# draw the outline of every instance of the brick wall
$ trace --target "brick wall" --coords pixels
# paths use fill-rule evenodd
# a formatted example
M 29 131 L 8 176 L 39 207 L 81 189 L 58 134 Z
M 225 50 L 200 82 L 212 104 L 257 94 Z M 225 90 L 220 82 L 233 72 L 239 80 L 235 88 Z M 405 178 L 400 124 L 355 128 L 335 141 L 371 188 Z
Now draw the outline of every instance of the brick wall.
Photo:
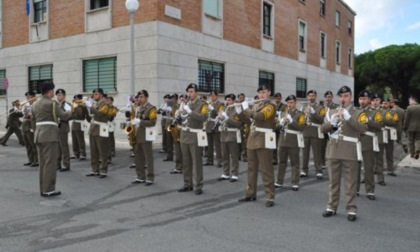
M 164 0 L 159 2 L 159 10 L 158 14 L 159 16 L 159 20 L 186 28 L 197 31 L 201 31 L 201 18 L 202 2 L 198 0 L 194 1 L 172 0 Z M 182 13 L 181 16 L 182 16 L 181 20 L 174 19 L 165 15 L 165 4 L 180 9 Z
M 140 6 L 135 15 L 135 23 L 137 23 L 157 20 L 158 4 L 161 0 L 140 0 Z M 122 26 L 129 25 L 130 21 L 129 20 L 129 15 L 127 10 L 125 6 L 125 0 L 113 0 L 112 13 L 112 27 L 118 27 Z
M 29 29 L 28 18 L 26 15 L 26 5 L 25 1 L 3 1 L 3 16 L 2 20 L 3 24 L 3 35 L 2 33 L 3 41 L 3 48 L 25 44 L 29 43 L 29 34 L 28 36 Z
M 85 4 L 85 0 L 74 0 L 70 1 L 66 0 L 53 0 L 53 3 L 51 0 L 49 5 L 50 39 L 51 39 L 69 36 L 84 33 L 85 27 L 84 18 Z

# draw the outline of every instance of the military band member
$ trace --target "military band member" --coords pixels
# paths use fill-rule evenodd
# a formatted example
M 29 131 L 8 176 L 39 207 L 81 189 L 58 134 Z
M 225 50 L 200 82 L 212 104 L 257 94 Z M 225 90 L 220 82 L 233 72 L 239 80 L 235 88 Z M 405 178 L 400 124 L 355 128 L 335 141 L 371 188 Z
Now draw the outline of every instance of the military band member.
M 111 163 L 112 159 L 112 157 L 115 157 L 115 138 L 114 134 L 115 126 L 115 122 L 114 120 L 118 112 L 118 108 L 113 105 L 115 99 L 111 96 L 106 95 L 105 100 L 105 101 L 109 106 L 109 110 L 110 120 L 108 121 L 109 129 L 109 136 L 108 141 L 109 139 L 108 152 L 108 163 Z
M 400 119 L 399 118 L 398 113 L 391 109 L 390 104 L 390 99 L 385 98 L 382 104 L 383 109 L 384 113 L 384 126 L 386 131 L 388 135 L 388 142 L 379 146 L 385 150 L 385 153 L 387 164 L 388 175 L 393 176 L 398 176 L 395 174 L 394 159 L 393 161 L 394 153 L 394 141 L 397 140 L 397 130 L 398 124 Z
M 83 100 L 83 96 L 80 94 L 76 94 L 74 98 L 72 114 L 71 118 L 73 119 L 71 130 L 73 150 L 73 155 L 70 159 L 75 159 L 76 158 L 82 160 L 86 160 L 86 147 L 84 135 L 84 131 L 82 129 L 82 124 L 85 120 L 90 123 L 91 118 Z
M 241 129 L 241 142 L 239 145 L 239 156 L 243 162 L 247 162 L 247 140 L 249 135 L 251 122 L 250 121 L 249 119 L 242 120 L 244 119 L 241 117 L 242 124 Z M 241 94 L 238 94 L 238 102 L 241 103 L 245 101 L 246 97 L 243 93 L 239 93 Z
M 24 166 L 28 166 L 35 167 L 39 166 L 38 161 L 38 155 L 36 147 L 34 141 L 35 121 L 32 114 L 32 108 L 33 104 L 36 100 L 35 99 L 36 95 L 33 91 L 29 91 L 25 93 L 25 95 L 28 103 L 23 106 L 22 110 L 23 114 L 23 118 L 22 131 L 28 158 L 29 162 L 24 164 Z
M 162 150 L 158 151 L 161 153 L 166 153 L 168 152 L 167 143 L 167 136 L 169 135 L 166 131 L 166 125 L 168 118 L 166 109 L 168 98 L 169 100 L 170 96 L 171 95 L 167 94 L 163 97 L 163 102 L 160 106 L 157 113 L 162 115 L 161 122 L 162 141 Z
M 287 106 L 286 104 L 282 102 L 282 94 L 280 93 L 276 93 L 274 96 L 275 104 L 275 109 L 277 118 L 281 112 L 285 112 Z M 278 163 L 278 159 L 277 150 L 273 150 L 273 165 L 277 165 Z M 276 146 L 278 145 L 278 141 L 280 133 L 280 130 L 276 128 L 275 133 L 276 131 Z
M 327 91 L 324 95 L 324 105 L 327 111 L 329 110 L 336 109 L 339 105 L 333 102 L 333 94 L 331 91 Z M 326 167 L 326 149 L 329 138 L 328 134 L 324 134 L 324 139 L 321 139 L 322 144 L 321 153 L 321 165 L 324 170 Z
M 397 142 L 403 149 L 405 153 L 408 153 L 408 149 L 407 145 L 403 143 L 402 133 L 403 129 L 403 126 L 405 118 L 405 110 L 398 106 L 398 99 L 392 99 L 390 103 L 390 105 L 393 111 L 395 111 L 398 115 L 399 119 L 397 129 Z
M 258 98 L 262 100 L 253 104 L 252 109 L 249 108 L 247 102 L 242 103 L 244 111 L 242 113 L 242 107 L 236 105 L 237 113 L 246 118 L 253 120 L 250 133 L 247 144 L 248 168 L 248 184 L 245 197 L 238 200 L 240 202 L 256 201 L 257 187 L 258 171 L 261 171 L 265 192 L 265 207 L 272 207 L 274 204 L 275 193 L 274 178 L 274 171 L 272 162 L 273 158 L 273 149 L 267 148 L 271 143 L 265 141 L 272 141 L 275 149 L 275 134 L 273 130 L 275 126 L 275 108 L 270 99 L 271 91 L 268 85 L 262 84 L 257 90 L 258 94 Z
M 206 166 L 214 164 L 214 150 L 216 151 L 216 155 L 217 167 L 222 167 L 222 155 L 221 150 L 220 133 L 218 129 L 219 124 L 215 119 L 218 115 L 218 114 L 224 110 L 224 105 L 218 99 L 218 92 L 213 90 L 210 94 L 210 101 L 208 106 L 209 108 L 209 117 L 205 125 L 205 130 L 207 134 L 208 143 L 207 150 L 207 161 L 204 165 Z
M 382 118 L 381 112 L 370 106 L 370 95 L 367 90 L 363 90 L 359 95 L 359 99 L 360 109 L 365 112 L 368 119 L 367 126 L 367 131 L 361 135 L 360 140 L 362 147 L 362 154 L 363 160 L 360 164 L 359 169 L 357 192 L 359 192 L 361 179 L 361 165 L 363 162 L 364 174 L 364 180 L 367 198 L 371 200 L 376 200 L 375 191 L 375 181 L 374 177 L 375 157 L 375 152 L 379 152 L 379 145 L 377 137 L 377 133 L 381 132 L 383 119 Z
M 43 197 L 53 197 L 61 194 L 61 192 L 56 190 L 55 186 L 56 184 L 57 163 L 59 152 L 59 146 L 58 119 L 67 120 L 71 117 L 71 108 L 69 109 L 66 105 L 66 111 L 62 110 L 59 103 L 52 99 L 54 95 L 54 85 L 51 81 L 41 84 L 41 91 L 42 95 L 41 99 L 33 104 L 32 113 L 36 123 L 34 139 L 39 157 L 40 191 L 40 195 Z
M 135 97 L 129 96 L 128 103 L 126 107 L 125 115 L 126 119 L 126 124 L 129 125 L 134 118 L 136 109 L 139 105 L 139 102 L 138 95 L 133 96 Z M 130 155 L 131 158 L 134 158 L 134 154 L 135 150 L 134 151 L 135 145 L 135 131 L 134 129 L 131 133 L 127 134 L 127 138 L 132 149 L 131 148 L 132 153 Z M 133 162 L 133 164 L 128 167 L 130 168 L 135 168 L 135 164 Z
M 326 112 L 326 108 L 323 106 L 321 106 L 316 103 L 317 93 L 314 89 L 307 92 L 307 97 L 308 105 L 305 109 L 305 115 L 307 122 L 307 127 L 305 128 L 303 133 L 304 137 L 303 162 L 302 167 L 301 177 L 307 177 L 309 170 L 308 166 L 309 164 L 310 150 L 312 146 L 313 157 L 316 174 L 316 176 L 319 180 L 323 178 L 321 162 L 322 148 L 322 140 L 324 139 L 324 135 L 321 131 L 321 126 L 324 120 Z
M 288 109 L 279 114 L 279 124 L 281 132 L 278 142 L 278 154 L 280 162 L 277 180 L 275 184 L 276 189 L 283 186 L 287 163 L 287 161 L 290 157 L 291 169 L 291 175 L 292 191 L 299 191 L 299 180 L 300 156 L 299 158 L 300 148 L 304 148 L 303 131 L 306 126 L 306 121 L 304 113 L 296 109 L 296 102 L 297 98 L 293 95 L 289 95 L 286 99 Z
M 182 154 L 180 140 L 180 133 L 182 128 L 181 127 L 182 123 L 177 113 L 180 107 L 181 103 L 185 103 L 186 99 L 186 95 L 180 95 L 179 99 L 180 101 L 178 104 L 178 96 L 177 94 L 173 94 L 171 98 L 172 98 L 173 107 L 172 108 L 171 116 L 173 117 L 172 120 L 170 127 L 174 127 L 172 128 L 171 129 L 171 135 L 173 140 L 175 152 L 175 168 L 169 173 L 172 174 L 181 174 L 182 172 Z
M 403 127 L 404 131 L 408 132 L 410 152 L 411 158 L 419 159 L 420 153 L 420 106 L 418 102 L 418 97 L 411 95 L 409 102 L 409 106 L 407 110 Z
M 177 106 L 173 102 L 173 96 L 169 95 L 168 96 L 166 100 L 166 103 L 162 110 L 165 114 L 165 126 L 164 130 L 166 135 L 166 144 L 167 154 L 165 159 L 162 160 L 166 162 L 175 160 L 174 159 L 174 145 L 176 141 L 177 140 L 173 138 L 172 133 L 167 130 L 169 125 L 173 122 L 172 121 L 173 108 Z
M 8 140 L 12 134 L 16 134 L 17 137 L 20 145 L 24 146 L 24 140 L 22 135 L 22 131 L 20 129 L 22 123 L 19 118 L 23 117 L 23 114 L 19 107 L 18 109 L 19 101 L 20 100 L 16 100 L 12 102 L 12 107 L 9 111 L 9 114 L 6 125 L 7 132 L 6 133 L 0 140 L 0 144 L 4 146 L 8 146 L 6 144 Z
M 70 170 L 70 153 L 68 141 L 68 133 L 70 132 L 69 121 L 65 120 L 59 119 L 58 129 L 59 135 L 59 148 L 58 165 L 57 169 L 61 172 L 65 172 Z M 71 108 L 71 104 L 66 101 L 66 91 L 63 89 L 57 89 L 56 93 L 56 97 L 62 111 L 66 111 L 66 108 Z
M 203 177 L 202 148 L 198 146 L 198 136 L 204 134 L 203 127 L 204 122 L 207 121 L 208 115 L 208 104 L 198 98 L 197 91 L 198 93 L 198 86 L 194 83 L 190 83 L 186 89 L 188 94 L 189 100 L 185 105 L 181 103 L 181 116 L 184 118 L 180 141 L 181 145 L 183 167 L 184 183 L 183 187 L 178 190 L 178 192 L 185 192 L 193 190 L 193 173 L 195 176 L 195 194 L 200 196 L 203 192 Z
M 109 134 L 108 129 L 109 127 L 107 123 L 110 119 L 113 116 L 109 114 L 110 108 L 103 98 L 104 93 L 102 88 L 97 88 L 93 90 L 93 97 L 94 103 L 89 100 L 84 103 L 92 116 L 89 132 L 90 147 L 91 157 L 91 172 L 85 175 L 88 177 L 97 176 L 100 178 L 106 178 L 108 174 L 108 140 Z
M 367 129 L 366 125 L 367 121 L 367 117 L 365 112 L 356 108 L 352 104 L 352 92 L 349 87 L 345 86 L 340 88 L 337 94 L 339 98 L 341 106 L 335 110 L 330 110 L 322 127 L 323 133 L 330 133 L 331 138 L 328 144 L 327 151 L 327 167 L 330 181 L 329 190 L 329 197 L 326 211 L 323 213 L 323 217 L 330 217 L 335 215 L 339 204 L 340 192 L 341 174 L 344 173 L 346 203 L 346 209 L 348 213 L 347 219 L 350 221 L 355 221 L 357 208 L 356 203 L 358 172 L 359 163 L 362 159 L 360 142 L 359 141 L 360 135 L 365 133 Z
M 235 109 L 233 105 L 236 97 L 234 94 L 229 94 L 225 96 L 226 106 L 223 112 L 219 112 L 218 118 L 222 123 L 220 127 L 220 138 L 223 163 L 223 174 L 218 179 L 219 181 L 224 180 L 230 180 L 230 182 L 235 182 L 238 180 L 239 166 L 239 161 L 238 140 L 238 136 L 240 140 L 240 132 L 241 122 L 240 118 L 237 114 Z
M 133 123 L 136 127 L 136 137 L 135 158 L 136 170 L 137 178 L 131 184 L 138 184 L 145 183 L 146 186 L 152 185 L 154 182 L 154 165 L 152 144 L 153 139 L 149 138 L 149 135 L 153 134 L 157 119 L 157 111 L 156 107 L 149 103 L 148 100 L 149 95 L 146 90 L 142 90 L 138 92 L 138 97 L 140 105 L 136 110 L 136 115 Z

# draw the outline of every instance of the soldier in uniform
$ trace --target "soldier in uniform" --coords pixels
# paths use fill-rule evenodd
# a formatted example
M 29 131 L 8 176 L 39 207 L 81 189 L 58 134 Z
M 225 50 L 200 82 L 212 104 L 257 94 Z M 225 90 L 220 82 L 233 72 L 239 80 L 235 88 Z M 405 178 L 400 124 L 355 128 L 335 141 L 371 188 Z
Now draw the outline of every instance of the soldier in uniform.
M 167 113 L 169 112 L 166 110 L 168 98 L 169 100 L 171 95 L 167 94 L 162 98 L 164 99 L 158 110 L 158 114 L 160 114 L 162 115 L 161 122 L 162 142 L 162 150 L 158 151 L 161 153 L 166 153 L 168 152 L 168 148 L 167 143 L 168 145 L 167 136 L 169 135 L 166 131 L 166 125 L 168 118 Z
M 240 131 L 241 123 L 240 118 L 237 114 L 235 109 L 233 105 L 236 97 L 234 94 L 229 94 L 225 96 L 226 106 L 224 111 L 219 113 L 218 118 L 222 123 L 220 127 L 220 137 L 222 153 L 223 165 L 223 174 L 218 179 L 219 181 L 224 180 L 230 180 L 230 182 L 236 182 L 238 179 L 239 165 L 239 161 L 238 140 L 238 136 L 240 140 Z
M 247 140 L 249 135 L 250 127 L 251 123 L 249 119 L 243 120 L 242 116 L 241 118 L 242 123 L 241 130 L 241 142 L 239 145 L 239 155 L 240 159 L 244 162 L 247 162 Z M 239 103 L 241 103 L 245 101 L 246 96 L 242 93 L 238 94 L 238 99 Z
M 418 103 L 418 98 L 413 95 L 410 98 L 409 104 L 410 104 L 407 110 L 403 127 L 404 131 L 408 132 L 411 158 L 419 159 L 420 153 L 420 106 Z
M 345 86 L 340 88 L 337 94 L 339 98 L 341 106 L 335 110 L 330 110 L 325 119 L 325 123 L 321 126 L 324 133 L 330 133 L 331 138 L 328 144 L 327 151 L 327 167 L 330 181 L 329 190 L 329 198 L 326 211 L 322 215 L 327 218 L 335 215 L 339 204 L 340 192 L 341 174 L 344 173 L 346 203 L 346 207 L 348 214 L 347 219 L 350 221 L 355 221 L 357 208 L 355 201 L 356 200 L 358 173 L 359 161 L 362 160 L 361 148 L 359 140 L 361 134 L 365 133 L 367 129 L 366 125 L 367 121 L 367 117 L 365 112 L 356 108 L 352 104 L 352 92 L 349 87 Z
M 36 147 L 34 140 L 35 122 L 33 118 L 32 111 L 32 107 L 35 100 L 35 94 L 32 90 L 25 93 L 25 95 L 28 103 L 24 105 L 22 109 L 23 115 L 23 121 L 22 128 L 25 145 L 29 162 L 24 164 L 24 166 L 28 166 L 35 167 L 39 166 L 38 161 L 38 155 Z
M 408 153 L 408 148 L 406 144 L 403 144 L 403 140 L 402 135 L 403 125 L 405 118 L 405 110 L 400 107 L 397 105 L 398 101 L 397 99 L 392 99 L 390 103 L 390 105 L 393 111 L 395 111 L 398 115 L 399 119 L 397 129 L 397 142 L 403 149 L 405 153 Z
M 285 111 L 279 114 L 279 127 L 281 132 L 278 144 L 279 157 L 280 161 L 278 174 L 276 183 L 274 187 L 279 188 L 283 186 L 287 163 L 288 158 L 290 158 L 291 168 L 292 166 L 291 174 L 292 191 L 299 191 L 299 180 L 300 156 L 299 158 L 300 148 L 304 148 L 303 131 L 306 126 L 306 121 L 304 113 L 296 109 L 296 101 L 297 99 L 295 95 L 289 95 L 286 99 L 288 109 Z
M 367 131 L 361 135 L 360 140 L 362 147 L 362 153 L 363 161 L 360 163 L 358 173 L 359 171 L 358 178 L 357 192 L 359 192 L 361 179 L 361 165 L 363 162 L 364 174 L 364 180 L 367 197 L 370 200 L 374 200 L 376 199 L 374 191 L 375 187 L 374 171 L 375 161 L 375 152 L 379 152 L 379 145 L 377 135 L 378 132 L 381 132 L 382 126 L 382 117 L 381 112 L 370 106 L 370 95 L 367 90 L 363 90 L 359 95 L 359 99 L 360 109 L 365 112 L 368 119 L 367 126 Z
M 281 113 L 286 111 L 287 106 L 286 104 L 282 102 L 282 95 L 281 93 L 277 93 L 274 95 L 276 116 L 279 116 Z M 278 159 L 277 150 L 273 150 L 273 165 L 277 165 L 278 163 Z M 280 129 L 278 128 L 277 127 L 275 131 L 276 133 L 276 146 L 278 145 L 278 141 L 280 133 Z
M 253 120 L 250 133 L 247 144 L 248 168 L 248 184 L 245 197 L 240 199 L 239 202 L 247 202 L 256 200 L 257 187 L 258 171 L 261 170 L 265 193 L 265 207 L 272 207 L 274 204 L 275 193 L 274 178 L 274 171 L 272 162 L 273 158 L 273 150 L 268 148 L 270 143 L 266 141 L 266 136 L 268 141 L 274 141 L 274 149 L 275 147 L 275 134 L 273 130 L 275 126 L 275 107 L 270 98 L 271 93 L 269 85 L 262 84 L 257 90 L 258 94 L 258 98 L 262 100 L 253 104 L 252 109 L 249 108 L 247 102 L 243 102 L 242 104 L 244 111 L 242 113 L 242 107 L 236 105 L 237 113 L 246 118 Z M 274 135 L 271 140 L 270 135 Z
M 388 142 L 380 146 L 380 148 L 385 150 L 387 165 L 388 175 L 393 176 L 397 176 L 394 171 L 395 171 L 394 163 L 393 159 L 394 153 L 394 143 L 397 139 L 397 131 L 396 127 L 398 127 L 399 118 L 398 113 L 391 109 L 390 104 L 390 99 L 385 98 L 382 103 L 384 114 L 384 123 L 385 129 L 388 135 Z
M 19 118 L 23 117 L 23 114 L 18 107 L 19 103 L 19 99 L 12 102 L 13 109 L 12 107 L 9 111 L 9 114 L 6 125 L 7 132 L 6 133 L 0 140 L 0 144 L 4 146 L 7 146 L 7 142 L 10 137 L 13 133 L 17 136 L 20 145 L 25 146 L 24 141 L 20 127 L 22 123 L 19 119 Z
M 70 170 L 70 153 L 68 141 L 68 133 L 70 132 L 69 121 L 67 120 L 59 119 L 58 129 L 59 135 L 59 147 L 58 166 L 57 170 L 61 172 L 65 172 Z M 70 103 L 66 102 L 66 91 L 63 89 L 57 89 L 55 94 L 58 102 L 63 112 L 66 111 L 65 107 L 71 107 Z
M 105 94 L 105 101 L 109 106 L 109 110 L 110 120 L 108 121 L 109 129 L 109 138 L 108 153 L 109 151 L 108 159 L 108 163 L 111 163 L 112 159 L 115 155 L 115 138 L 114 134 L 115 126 L 115 122 L 114 120 L 118 112 L 118 108 L 113 105 L 114 101 L 114 98 Z
M 33 104 L 32 113 L 36 123 L 36 127 L 34 136 L 34 140 L 37 147 L 37 151 L 39 155 L 40 193 L 41 197 L 53 197 L 61 194 L 61 191 L 55 191 L 57 167 L 57 163 L 59 152 L 59 146 L 58 119 L 67 120 L 71 117 L 71 107 L 65 106 L 65 111 L 62 110 L 59 103 L 52 99 L 54 95 L 54 91 L 55 85 L 51 82 L 47 82 L 42 84 L 41 85 L 41 91 L 42 95 L 41 99 Z
M 133 123 L 136 127 L 136 136 L 135 159 L 137 178 L 131 184 L 138 184 L 145 183 L 146 186 L 152 185 L 154 182 L 154 163 L 153 156 L 152 141 L 148 135 L 153 133 L 154 129 L 152 129 L 156 126 L 157 116 L 157 110 L 155 106 L 151 105 L 148 101 L 149 94 L 146 90 L 142 90 L 138 92 L 138 97 L 140 101 L 140 106 L 136 110 L 136 115 Z M 147 167 L 147 173 L 146 170 L 145 164 Z
M 113 115 L 109 114 L 110 110 L 110 106 L 106 103 L 103 97 L 104 93 L 102 88 L 97 88 L 93 90 L 93 97 L 94 103 L 90 100 L 86 101 L 85 105 L 90 111 L 92 118 L 90 127 L 89 132 L 90 148 L 91 156 L 91 172 L 85 175 L 88 177 L 97 176 L 100 178 L 106 178 L 108 174 L 108 140 L 109 136 L 108 127 L 109 127 L 107 123 Z
M 172 123 L 172 119 L 171 115 L 173 114 L 173 110 L 175 106 L 177 105 L 173 103 L 173 96 L 169 95 L 168 95 L 165 106 L 162 110 L 164 111 L 166 120 L 165 121 L 165 126 L 163 130 L 165 131 L 166 137 L 166 143 L 167 155 L 165 159 L 162 160 L 166 162 L 175 160 L 174 159 L 174 145 L 176 141 L 177 140 L 173 138 L 172 133 L 167 130 L 168 126 Z
M 205 125 L 205 130 L 207 134 L 208 143 L 207 150 L 207 162 L 203 165 L 208 166 L 214 164 L 214 150 L 216 150 L 216 155 L 217 167 L 220 168 L 222 167 L 222 155 L 221 150 L 220 133 L 218 129 L 219 123 L 215 119 L 218 115 L 218 114 L 224 110 L 224 105 L 218 99 L 218 92 L 213 90 L 210 94 L 210 102 L 208 106 L 209 108 L 209 117 Z
M 86 160 L 86 147 L 84 135 L 84 131 L 82 131 L 82 124 L 86 119 L 89 123 L 91 120 L 91 118 L 83 100 L 83 97 L 80 93 L 74 96 L 72 115 L 73 122 L 72 123 L 71 130 L 73 150 L 74 155 L 70 158 L 73 159 L 77 158 L 81 160 Z
M 339 105 L 333 102 L 333 94 L 331 91 L 327 91 L 324 95 L 324 105 L 327 111 L 329 110 L 336 109 Z M 324 139 L 321 139 L 322 144 L 321 153 L 321 159 L 322 169 L 325 169 L 326 167 L 326 149 L 329 138 L 328 134 L 324 134 Z
M 317 93 L 315 90 L 309 90 L 307 94 L 308 105 L 305 110 L 305 115 L 307 122 L 307 126 L 304 130 L 303 134 L 304 138 L 303 161 L 302 170 L 300 177 L 307 177 L 309 169 L 308 166 L 309 165 L 310 149 L 312 147 L 313 156 L 316 173 L 316 177 L 319 179 L 323 178 L 321 162 L 322 148 L 322 142 L 324 135 L 321 131 L 321 126 L 324 120 L 326 112 L 326 108 L 323 106 L 321 106 L 316 103 Z
M 198 146 L 198 136 L 204 134 L 203 127 L 204 122 L 207 121 L 208 115 L 208 104 L 198 98 L 197 94 L 198 88 L 197 84 L 192 83 L 187 86 L 186 90 L 188 94 L 189 100 L 186 104 L 181 104 L 181 116 L 184 118 L 180 141 L 181 143 L 182 157 L 183 167 L 184 183 L 183 187 L 178 190 L 178 192 L 185 192 L 193 190 L 193 172 L 195 175 L 195 194 L 200 196 L 203 192 L 203 177 L 202 148 Z
M 182 172 L 182 154 L 180 140 L 181 125 L 182 123 L 179 119 L 177 112 L 179 110 L 180 106 L 178 102 L 178 96 L 177 94 L 173 94 L 171 98 L 172 100 L 172 105 L 173 103 L 171 115 L 173 117 L 172 120 L 170 127 L 174 127 L 174 129 L 171 129 L 171 138 L 172 136 L 175 152 L 175 168 L 169 173 L 172 174 L 181 174 Z M 186 99 L 185 95 L 180 95 L 180 101 L 181 103 L 185 103 Z

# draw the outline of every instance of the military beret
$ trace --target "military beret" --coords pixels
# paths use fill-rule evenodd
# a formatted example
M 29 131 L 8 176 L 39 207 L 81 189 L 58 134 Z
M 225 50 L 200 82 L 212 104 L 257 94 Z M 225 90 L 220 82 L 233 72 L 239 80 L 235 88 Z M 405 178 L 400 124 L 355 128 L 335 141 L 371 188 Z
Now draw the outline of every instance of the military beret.
M 236 98 L 236 96 L 235 95 L 231 93 L 232 94 L 229 94 L 225 96 L 225 101 L 227 98 L 231 98 L 233 100 L 237 99 Z
M 379 99 L 377 98 L 382 99 L 380 95 L 377 93 L 372 93 L 371 95 L 371 99 Z
M 172 95 L 171 98 L 172 99 L 178 99 L 178 93 L 177 95 L 176 93 Z
M 333 95 L 332 91 L 328 91 L 324 94 L 324 98 L 325 97 L 329 95 L 333 96 Z
M 171 98 L 171 95 L 169 94 L 167 94 L 162 98 L 167 99 Z
M 91 92 L 96 93 L 96 92 L 99 93 L 103 95 L 104 93 L 103 89 L 101 88 L 97 88 L 95 89 Z
M 342 87 L 338 90 L 337 95 L 339 95 L 345 93 L 352 93 L 351 89 L 347 86 L 344 86 Z
M 384 102 L 390 102 L 392 100 L 389 98 L 385 98 L 381 101 Z
M 282 96 L 282 94 L 278 92 L 279 93 L 277 93 L 273 96 L 276 98 L 281 98 Z
M 73 97 L 81 100 L 83 99 L 83 98 L 82 94 L 78 94 Z
M 265 90 L 269 90 L 270 92 L 270 88 L 269 85 L 265 84 L 262 84 L 258 87 L 257 92 Z
M 286 98 L 286 102 L 290 100 L 294 100 L 295 102 L 297 100 L 296 96 L 291 94 L 292 95 L 290 95 Z
M 245 96 L 245 94 L 244 93 L 240 93 L 236 96 Z
M 197 84 L 193 83 L 191 83 L 187 86 L 186 91 L 187 91 L 191 88 L 192 88 L 196 91 L 198 91 L 198 88 Z
M 56 95 L 61 94 L 66 95 L 66 91 L 63 89 L 57 89 L 55 93 Z
M 41 93 L 43 93 L 47 91 L 52 90 L 56 87 L 55 86 L 53 82 L 44 82 L 43 84 L 42 82 L 40 89 L 41 87 Z
M 25 93 L 25 96 L 35 96 L 36 95 L 35 92 L 31 91 L 29 91 Z
M 138 92 L 138 96 L 143 95 L 146 97 L 149 97 L 149 95 L 147 91 L 145 90 L 141 90 Z
M 212 95 L 216 95 L 217 97 L 218 93 L 217 91 L 211 91 L 209 95 L 211 96 Z
M 184 94 L 182 94 L 178 97 L 181 98 L 186 98 L 188 96 Z
M 359 97 L 370 97 L 370 93 L 366 90 L 364 90 L 359 93 Z
M 308 94 L 306 95 L 313 94 L 317 95 L 317 92 L 314 90 L 310 90 L 306 93 Z

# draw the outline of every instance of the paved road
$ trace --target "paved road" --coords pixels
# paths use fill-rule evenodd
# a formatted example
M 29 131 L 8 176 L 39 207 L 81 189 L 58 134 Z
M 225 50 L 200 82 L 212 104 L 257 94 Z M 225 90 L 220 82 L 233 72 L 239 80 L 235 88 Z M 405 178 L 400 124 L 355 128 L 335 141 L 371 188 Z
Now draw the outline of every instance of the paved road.
M 420 231 L 420 185 L 420 164 L 412 161 L 397 171 L 397 178 L 386 176 L 387 187 L 377 187 L 377 201 L 373 202 L 367 199 L 363 190 L 357 202 L 359 207 L 358 219 L 354 224 L 347 221 L 343 200 L 336 216 L 326 220 L 320 216 L 326 205 L 328 180 L 317 181 L 312 170 L 309 178 L 302 180 L 300 192 L 294 192 L 287 187 L 278 191 L 275 208 L 266 209 L 261 184 L 257 202 L 240 204 L 236 200 L 243 196 L 246 185 L 246 163 L 241 163 L 240 181 L 236 183 L 215 181 L 222 171 L 215 167 L 205 167 L 204 195 L 197 196 L 193 193 L 180 193 L 176 191 L 182 184 L 182 175 L 171 175 L 172 163 L 162 162 L 163 155 L 155 152 L 156 184 L 149 187 L 142 185 L 131 185 L 130 181 L 134 178 L 134 170 L 127 168 L 131 161 L 128 157 L 129 150 L 118 150 L 107 179 L 88 178 L 83 175 L 89 171 L 89 161 L 72 161 L 71 172 L 59 173 L 57 187 L 64 194 L 54 199 L 40 198 L 38 188 L 38 174 L 36 169 L 21 166 L 26 160 L 23 148 L 18 147 L 16 140 L 12 139 L 7 147 L 0 146 L 0 251 L 93 251 L 247 251 L 418 251 L 420 247 L 419 235 Z M 288 172 L 285 185 L 290 186 L 290 172 Z

